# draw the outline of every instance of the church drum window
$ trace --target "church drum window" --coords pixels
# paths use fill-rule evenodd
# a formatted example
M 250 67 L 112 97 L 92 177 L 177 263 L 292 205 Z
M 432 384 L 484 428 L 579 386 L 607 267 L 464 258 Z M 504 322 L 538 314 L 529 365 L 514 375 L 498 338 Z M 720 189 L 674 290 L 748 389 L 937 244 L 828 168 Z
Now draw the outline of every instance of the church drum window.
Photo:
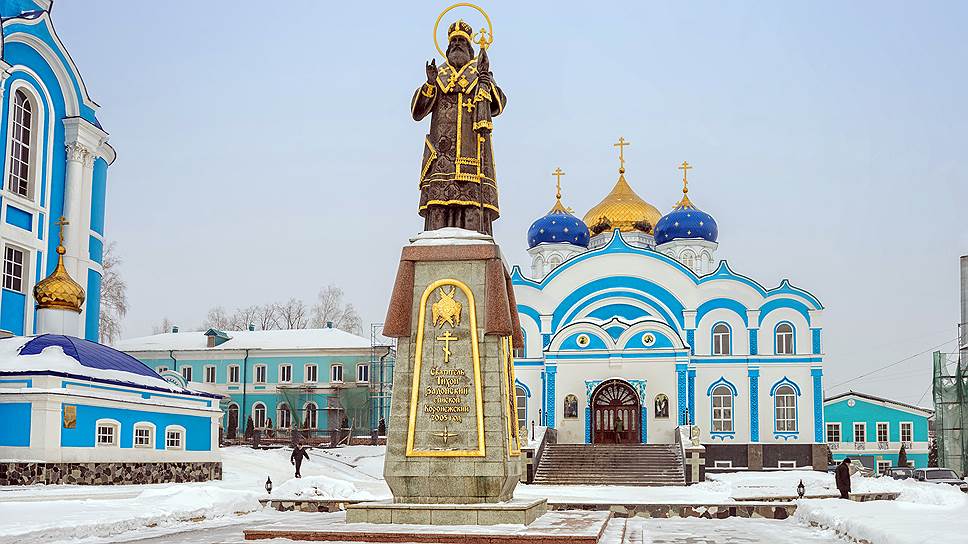
M 731 333 L 728 325 L 724 323 L 718 323 L 713 328 L 712 334 L 713 340 L 713 355 L 731 355 Z
M 641 413 L 641 407 L 637 394 L 629 384 L 621 380 L 609 380 L 599 385 L 592 396 L 593 418 L 595 425 L 592 430 L 592 443 L 641 443 L 641 432 L 639 420 Z
M 712 433 L 733 433 L 733 396 L 730 388 L 725 385 L 719 385 L 713 390 L 711 398 L 712 402 Z
M 31 198 L 31 183 L 32 141 L 34 130 L 34 107 L 29 97 L 21 88 L 14 93 L 11 122 L 10 153 L 10 167 L 7 188 L 11 192 L 25 198 Z
M 9 290 L 21 293 L 24 293 L 25 283 L 24 272 L 26 268 L 26 251 L 11 245 L 6 245 L 4 253 L 3 288 Z
M 776 355 L 790 355 L 794 354 L 794 328 L 788 323 L 782 323 L 777 326 L 775 335 L 776 337 Z
M 775 423 L 777 432 L 797 432 L 796 394 L 792 387 L 788 385 L 782 385 L 775 390 Z

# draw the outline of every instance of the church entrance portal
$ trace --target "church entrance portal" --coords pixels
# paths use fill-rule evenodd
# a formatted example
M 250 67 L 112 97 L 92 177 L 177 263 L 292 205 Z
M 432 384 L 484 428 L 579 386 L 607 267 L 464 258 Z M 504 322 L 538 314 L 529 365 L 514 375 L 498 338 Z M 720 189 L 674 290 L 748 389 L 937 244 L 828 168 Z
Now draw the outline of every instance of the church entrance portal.
M 592 410 L 592 443 L 641 443 L 641 406 L 637 394 L 630 384 L 621 380 L 608 380 L 599 385 L 595 390 L 591 398 Z

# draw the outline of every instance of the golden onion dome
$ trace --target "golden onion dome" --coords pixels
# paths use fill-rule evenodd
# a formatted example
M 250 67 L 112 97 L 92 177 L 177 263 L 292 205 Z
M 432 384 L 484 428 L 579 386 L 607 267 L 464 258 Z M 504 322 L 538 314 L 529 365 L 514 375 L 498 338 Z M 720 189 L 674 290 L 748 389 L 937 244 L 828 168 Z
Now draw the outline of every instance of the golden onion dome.
M 624 168 L 622 168 L 617 182 L 611 191 L 604 199 L 585 214 L 583 220 L 594 235 L 603 231 L 607 224 L 607 230 L 618 229 L 623 232 L 641 231 L 652 234 L 655 226 L 662 216 L 658 209 L 641 198 L 634 192 L 624 177 Z
M 63 263 L 63 256 L 66 251 L 63 245 L 63 236 L 61 233 L 61 240 L 56 250 L 58 254 L 58 261 L 55 270 L 47 277 L 34 286 L 34 295 L 37 309 L 59 309 L 68 310 L 80 313 L 85 299 L 84 289 L 70 277 Z

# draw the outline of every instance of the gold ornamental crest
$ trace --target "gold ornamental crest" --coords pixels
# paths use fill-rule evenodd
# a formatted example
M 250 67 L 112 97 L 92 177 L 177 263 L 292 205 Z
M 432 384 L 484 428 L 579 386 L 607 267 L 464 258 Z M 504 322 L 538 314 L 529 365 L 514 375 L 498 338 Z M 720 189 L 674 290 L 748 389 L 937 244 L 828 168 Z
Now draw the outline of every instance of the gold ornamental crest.
M 460 325 L 462 309 L 462 304 L 454 298 L 458 288 L 452 285 L 450 292 L 446 292 L 442 286 L 438 290 L 438 301 L 431 305 L 432 319 L 434 327 L 441 327 L 446 321 L 453 329 Z

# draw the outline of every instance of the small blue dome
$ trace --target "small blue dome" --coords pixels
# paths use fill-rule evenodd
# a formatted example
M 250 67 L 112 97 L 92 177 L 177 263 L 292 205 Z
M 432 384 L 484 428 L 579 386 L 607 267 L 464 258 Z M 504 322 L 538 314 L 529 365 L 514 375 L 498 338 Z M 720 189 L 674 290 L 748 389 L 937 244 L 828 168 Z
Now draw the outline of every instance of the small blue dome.
M 585 223 L 566 210 L 558 200 L 555 206 L 548 214 L 536 220 L 531 226 L 528 232 L 528 244 L 531 249 L 541 243 L 567 243 L 581 247 L 587 248 L 590 237 L 589 230 Z
M 714 218 L 709 214 L 699 209 L 684 195 L 682 199 L 671 212 L 663 216 L 657 223 L 654 230 L 656 244 L 662 244 L 677 239 L 691 239 L 700 238 L 710 242 L 716 242 L 718 238 L 718 226 Z

